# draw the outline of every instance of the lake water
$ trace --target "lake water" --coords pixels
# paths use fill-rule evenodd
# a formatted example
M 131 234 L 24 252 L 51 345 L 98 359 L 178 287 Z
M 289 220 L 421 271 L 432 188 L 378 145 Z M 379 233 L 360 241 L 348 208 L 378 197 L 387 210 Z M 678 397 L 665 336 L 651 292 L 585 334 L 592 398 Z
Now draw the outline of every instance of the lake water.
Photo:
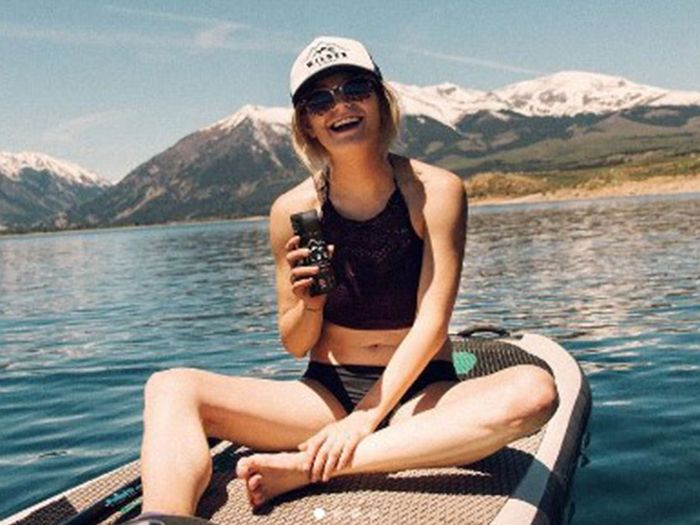
M 143 383 L 155 370 L 184 365 L 226 373 L 281 378 L 297 378 L 305 364 L 284 354 L 277 339 L 272 259 L 269 252 L 266 220 L 0 238 L 0 518 L 39 500 L 134 459 L 138 454 Z M 535 331 L 557 339 L 579 360 L 590 381 L 594 398 L 589 445 L 575 481 L 575 524 L 700 524 L 696 503 L 700 481 L 700 194 L 479 208 L 470 211 L 470 227 L 462 286 L 451 324 L 454 331 L 478 323 L 494 323 L 516 331 Z

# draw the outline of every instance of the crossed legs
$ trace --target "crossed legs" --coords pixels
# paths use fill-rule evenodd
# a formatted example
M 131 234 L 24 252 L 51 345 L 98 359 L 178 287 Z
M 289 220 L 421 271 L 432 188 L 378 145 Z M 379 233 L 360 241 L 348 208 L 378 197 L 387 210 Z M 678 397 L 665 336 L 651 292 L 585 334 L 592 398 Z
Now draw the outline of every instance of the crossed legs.
M 283 382 L 222 376 L 194 370 L 174 370 L 154 375 L 147 385 L 142 465 L 144 485 L 144 510 L 192 515 L 212 473 L 206 435 L 228 439 L 261 451 L 296 450 L 296 446 L 327 424 L 344 416 L 345 412 L 330 394 L 312 382 Z M 490 455 L 510 442 L 539 428 L 550 418 L 556 408 L 557 394 L 551 375 L 534 366 L 518 366 L 481 378 L 459 383 L 435 382 L 398 410 L 387 427 L 368 436 L 357 445 L 350 467 L 334 475 L 373 472 L 390 472 L 412 468 L 451 466 L 469 463 Z M 304 453 L 299 452 L 258 453 L 239 461 L 237 474 L 245 482 L 252 505 L 257 506 L 280 494 L 307 484 L 309 475 L 302 468 Z
M 553 379 L 548 373 L 537 367 L 527 365 L 515 367 L 481 378 L 459 383 L 434 383 L 398 410 L 387 427 L 368 436 L 357 445 L 349 468 L 335 473 L 335 476 L 371 472 L 392 472 L 406 469 L 450 466 L 467 464 L 486 457 L 518 438 L 530 434 L 546 423 L 556 409 L 557 394 Z M 245 480 L 252 506 L 259 506 L 277 495 L 307 484 L 308 474 L 302 471 L 304 456 L 300 453 L 258 454 L 240 460 L 237 474 Z

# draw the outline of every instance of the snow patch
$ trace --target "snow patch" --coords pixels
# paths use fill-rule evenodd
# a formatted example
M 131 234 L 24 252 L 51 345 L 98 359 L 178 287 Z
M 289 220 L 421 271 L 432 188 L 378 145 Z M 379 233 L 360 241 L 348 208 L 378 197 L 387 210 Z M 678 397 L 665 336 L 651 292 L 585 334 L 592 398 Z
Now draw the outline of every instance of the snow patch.
M 282 134 L 288 133 L 291 129 L 292 109 L 283 107 L 266 107 L 254 105 L 245 105 L 232 115 L 218 121 L 213 124 L 202 129 L 201 131 L 210 131 L 216 129 L 225 132 L 229 132 L 247 120 L 258 126 L 267 126 L 277 133 Z
M 629 109 L 636 106 L 687 105 L 700 105 L 700 92 L 673 91 L 636 83 L 622 77 L 581 71 L 563 71 L 554 74 L 517 83 L 492 91 L 483 91 L 465 88 L 449 82 L 424 87 L 393 82 L 388 83 L 398 96 L 402 114 L 432 119 L 454 129 L 464 117 L 484 111 L 501 120 L 509 120 L 508 112 L 531 116 L 570 116 L 586 113 L 600 114 Z M 275 135 L 288 136 L 291 129 L 292 108 L 286 107 L 267 107 L 247 105 L 229 117 L 218 121 L 202 130 L 218 133 L 227 133 L 245 122 L 251 123 L 256 138 L 262 146 L 273 154 L 273 161 L 278 162 L 270 143 Z
M 113 183 L 95 173 L 70 162 L 52 157 L 43 153 L 31 152 L 22 152 L 14 154 L 9 152 L 0 152 L 0 173 L 15 181 L 22 180 L 22 175 L 25 170 L 46 171 L 60 178 L 73 184 L 88 186 L 109 187 Z
M 660 88 L 634 83 L 622 77 L 581 71 L 564 71 L 555 74 L 513 84 L 491 92 L 511 107 L 513 111 L 529 116 L 570 116 L 583 113 L 599 114 L 628 109 L 637 106 L 656 106 L 665 104 L 686 105 L 700 105 L 700 93 L 674 92 Z
M 389 83 L 399 97 L 402 113 L 407 115 L 426 116 L 453 128 L 464 116 L 482 111 L 500 111 L 509 109 L 506 104 L 488 92 L 463 88 L 457 85 L 450 83 L 421 87 L 393 82 Z
M 275 140 L 276 136 L 287 137 L 291 132 L 292 109 L 281 107 L 265 107 L 253 105 L 245 105 L 238 111 L 230 116 L 202 129 L 201 131 L 219 131 L 225 133 L 229 132 L 246 122 L 252 125 L 255 141 L 261 145 L 264 150 L 268 152 L 273 163 L 279 167 L 284 167 L 279 159 L 271 142 Z

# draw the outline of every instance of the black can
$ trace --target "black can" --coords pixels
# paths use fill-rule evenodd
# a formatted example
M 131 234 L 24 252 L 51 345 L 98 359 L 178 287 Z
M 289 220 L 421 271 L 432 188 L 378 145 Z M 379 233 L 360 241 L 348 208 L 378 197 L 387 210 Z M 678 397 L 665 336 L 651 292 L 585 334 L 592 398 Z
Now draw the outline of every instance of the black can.
M 296 235 L 300 236 L 300 247 L 310 249 L 310 255 L 299 264 L 307 266 L 319 266 L 319 273 L 315 275 L 310 288 L 310 295 L 315 296 L 327 293 L 335 286 L 335 278 L 327 245 L 323 238 L 318 212 L 314 209 L 308 211 L 297 213 L 290 216 L 292 227 Z

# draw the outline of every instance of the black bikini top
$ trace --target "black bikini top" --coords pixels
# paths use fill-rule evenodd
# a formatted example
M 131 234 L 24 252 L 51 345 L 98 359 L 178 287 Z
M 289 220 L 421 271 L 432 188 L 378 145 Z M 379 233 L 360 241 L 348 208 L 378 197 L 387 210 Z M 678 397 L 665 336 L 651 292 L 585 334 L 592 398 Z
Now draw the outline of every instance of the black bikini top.
M 321 221 L 324 238 L 327 243 L 335 245 L 332 263 L 336 278 L 336 286 L 328 295 L 324 310 L 324 318 L 332 323 L 351 328 L 362 329 L 393 329 L 410 327 L 415 319 L 419 280 L 422 263 L 423 242 L 413 229 L 408 208 L 397 185 L 384 208 L 379 214 L 365 221 L 357 221 L 343 217 L 335 208 L 326 191 L 326 197 L 323 204 Z

